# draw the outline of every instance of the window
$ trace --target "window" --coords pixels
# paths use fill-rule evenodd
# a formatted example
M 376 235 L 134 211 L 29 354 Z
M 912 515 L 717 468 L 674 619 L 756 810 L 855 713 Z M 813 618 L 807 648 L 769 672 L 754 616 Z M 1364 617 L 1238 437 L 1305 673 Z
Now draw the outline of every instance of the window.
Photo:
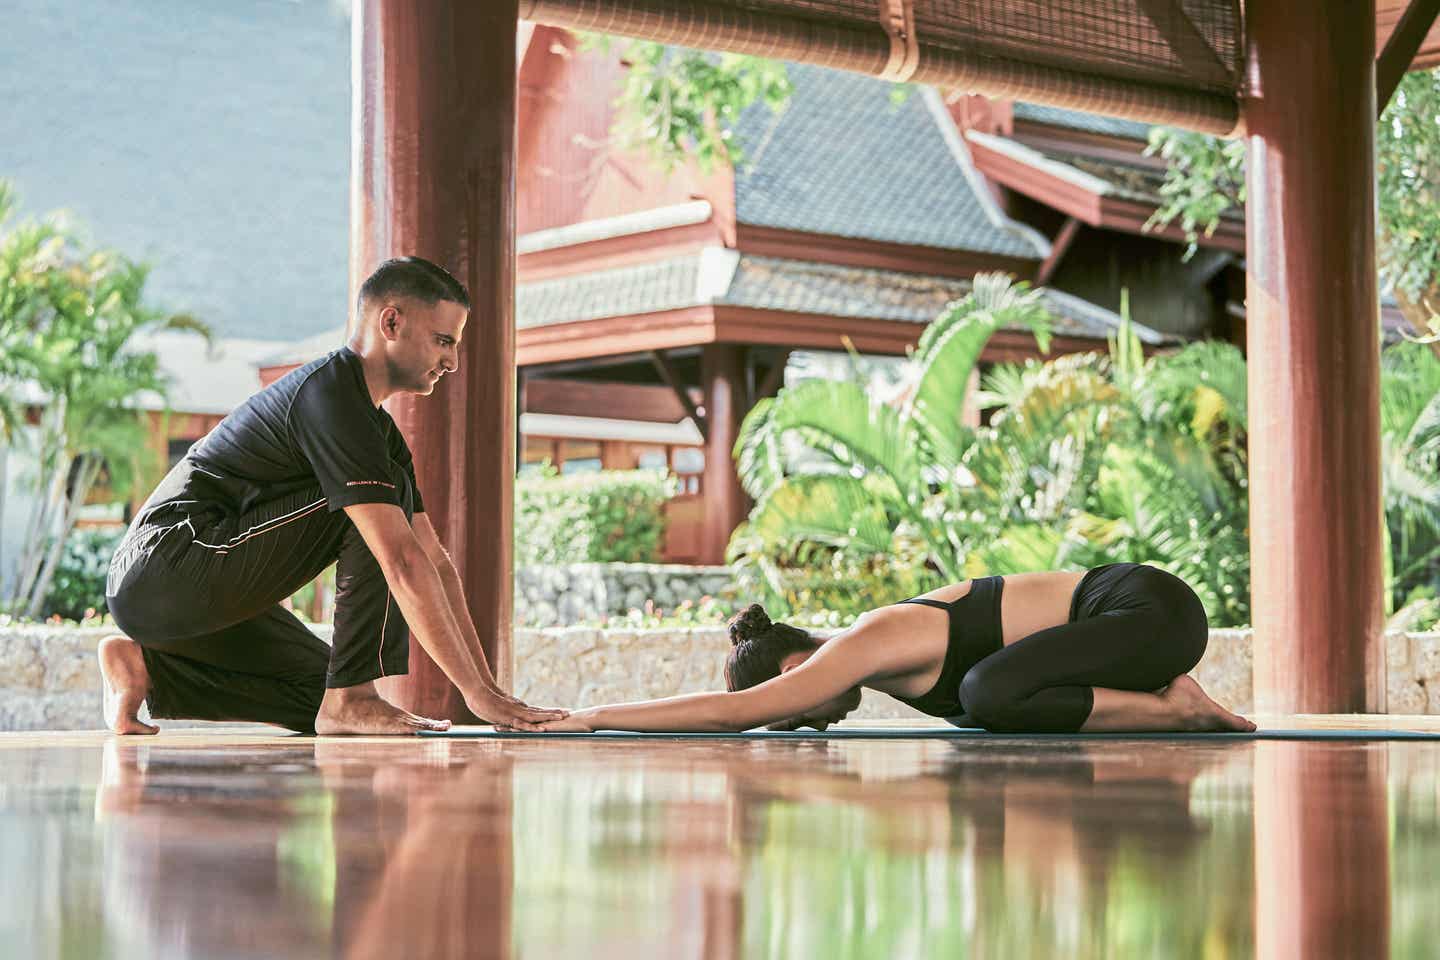
M 597 441 L 574 439 L 567 439 L 560 442 L 561 474 L 571 474 L 597 472 L 602 469 L 601 444 Z
M 527 436 L 523 438 L 524 442 L 521 454 L 521 461 L 518 473 L 522 476 L 539 473 L 543 465 L 547 461 L 554 463 L 557 459 L 554 440 L 550 438 Z
M 679 481 L 679 492 L 683 494 L 697 494 L 701 492 L 705 460 L 703 450 L 696 447 L 678 447 L 673 450 L 671 466 Z
M 636 468 L 644 470 L 664 470 L 668 468 L 668 456 L 666 448 L 662 446 L 633 446 L 632 451 Z

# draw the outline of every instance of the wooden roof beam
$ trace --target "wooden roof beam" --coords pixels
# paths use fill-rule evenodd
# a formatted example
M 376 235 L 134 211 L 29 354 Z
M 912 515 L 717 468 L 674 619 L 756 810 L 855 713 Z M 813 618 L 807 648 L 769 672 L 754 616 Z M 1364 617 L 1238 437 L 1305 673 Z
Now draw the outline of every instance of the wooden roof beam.
M 1081 221 L 1070 215 L 1065 220 L 1052 243 L 1051 252 L 1042 263 L 1036 275 L 1035 285 L 1047 285 L 1050 281 L 1081 227 Z
M 1377 117 L 1383 113 L 1400 81 L 1414 59 L 1440 11 L 1440 0 L 1411 0 L 1377 60 L 1375 75 Z
M 1185 12 L 1180 0 L 1136 0 L 1136 7 L 1150 22 L 1177 57 L 1194 76 L 1203 77 L 1206 81 L 1223 86 L 1233 85 L 1234 79 L 1208 41 Z
M 673 366 L 663 351 L 655 350 L 648 354 L 660 377 L 673 392 L 680 402 L 688 417 L 694 422 L 702 437 L 708 441 L 709 434 L 706 416 L 702 415 L 690 397 Z

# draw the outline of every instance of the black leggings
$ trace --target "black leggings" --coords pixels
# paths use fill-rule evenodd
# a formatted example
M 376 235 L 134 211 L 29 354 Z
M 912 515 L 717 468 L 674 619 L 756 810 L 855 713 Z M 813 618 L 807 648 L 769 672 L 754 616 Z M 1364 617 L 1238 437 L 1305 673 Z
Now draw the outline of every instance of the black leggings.
M 140 645 L 152 685 L 147 700 L 152 717 L 267 722 L 310 733 L 326 688 L 347 687 L 408 671 L 408 628 L 377 561 L 346 513 L 329 509 L 318 484 L 261 504 L 236 517 L 154 522 L 146 518 L 132 526 L 112 560 L 107 585 L 107 604 L 118 626 Z M 337 564 L 333 645 L 327 645 L 279 603 L 333 564 Z
M 1082 726 L 1093 708 L 1093 687 L 1150 692 L 1192 669 L 1200 661 L 1208 641 L 1208 621 L 1201 601 L 1183 580 L 1154 567 L 1127 563 L 1098 567 L 1088 572 L 1074 591 L 1068 623 L 1034 633 L 985 657 L 967 672 L 960 683 L 960 700 L 970 722 L 995 732 L 1075 732 Z

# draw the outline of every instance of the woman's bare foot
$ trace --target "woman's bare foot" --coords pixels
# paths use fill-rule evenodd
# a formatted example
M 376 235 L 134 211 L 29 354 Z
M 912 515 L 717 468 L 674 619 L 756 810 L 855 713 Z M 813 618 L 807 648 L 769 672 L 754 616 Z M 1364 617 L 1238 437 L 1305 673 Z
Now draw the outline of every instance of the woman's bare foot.
M 137 714 L 149 691 L 149 677 L 139 645 L 124 635 L 112 635 L 102 639 L 96 651 L 103 679 L 103 698 L 104 718 L 107 728 L 117 734 L 153 735 L 159 732 L 158 727 L 142 722 Z
M 381 698 L 371 682 L 351 687 L 327 689 L 316 717 L 315 726 L 317 735 L 413 735 L 425 730 L 443 731 L 449 729 L 451 721 L 423 718 L 400 709 Z
M 1168 685 L 1160 696 L 1176 707 L 1184 719 L 1185 729 L 1201 731 L 1252 732 L 1256 729 L 1256 724 L 1223 708 L 1209 697 L 1195 680 L 1187 674 L 1177 677 Z

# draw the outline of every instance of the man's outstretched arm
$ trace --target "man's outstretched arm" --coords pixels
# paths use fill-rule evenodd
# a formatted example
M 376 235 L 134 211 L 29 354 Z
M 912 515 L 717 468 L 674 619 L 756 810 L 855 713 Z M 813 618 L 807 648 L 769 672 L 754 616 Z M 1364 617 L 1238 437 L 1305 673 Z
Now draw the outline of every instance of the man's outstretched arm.
M 523 726 L 561 715 L 563 711 L 533 709 L 515 701 L 497 687 L 464 602 L 457 574 L 447 557 L 443 565 L 455 583 L 451 587 L 400 508 L 391 504 L 352 504 L 345 509 L 378 562 L 409 626 L 428 654 L 457 687 L 476 716 L 496 722 Z M 423 525 L 431 540 L 435 534 L 427 518 Z
M 486 682 L 498 688 L 493 671 L 485 656 L 482 642 L 469 611 L 460 577 L 448 553 L 440 543 L 427 514 L 418 513 L 413 516 L 412 530 L 419 545 L 431 562 L 440 578 L 452 615 L 474 656 Z

